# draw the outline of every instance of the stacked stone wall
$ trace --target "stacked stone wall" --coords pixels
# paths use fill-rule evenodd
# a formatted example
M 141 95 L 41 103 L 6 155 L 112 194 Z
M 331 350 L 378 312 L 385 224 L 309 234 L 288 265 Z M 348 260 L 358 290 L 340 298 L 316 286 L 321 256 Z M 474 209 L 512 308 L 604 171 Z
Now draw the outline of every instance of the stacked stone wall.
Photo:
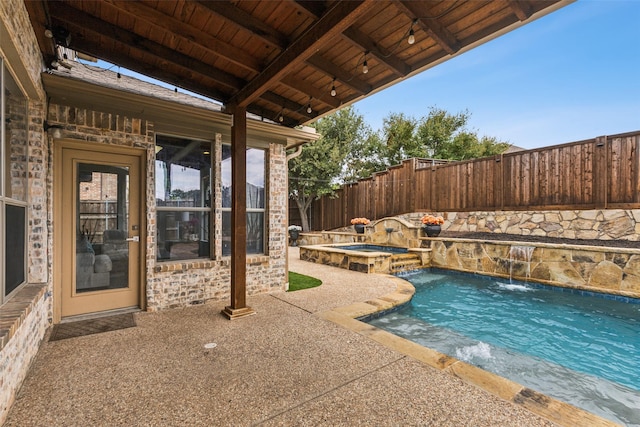
M 423 241 L 425 246 L 431 248 L 431 266 L 473 273 L 477 273 L 526 281 L 534 281 L 564 287 L 618 295 L 640 299 L 640 249 L 625 249 L 572 245 L 534 244 L 528 243 L 476 241 L 465 239 L 436 238 Z
M 500 233 L 527 236 L 538 236 L 574 239 L 619 240 L 640 241 L 640 209 L 600 209 L 596 210 L 529 211 L 450 212 L 438 213 L 446 219 L 442 227 L 443 231 Z M 415 224 L 419 224 L 423 213 L 419 212 L 399 216 Z

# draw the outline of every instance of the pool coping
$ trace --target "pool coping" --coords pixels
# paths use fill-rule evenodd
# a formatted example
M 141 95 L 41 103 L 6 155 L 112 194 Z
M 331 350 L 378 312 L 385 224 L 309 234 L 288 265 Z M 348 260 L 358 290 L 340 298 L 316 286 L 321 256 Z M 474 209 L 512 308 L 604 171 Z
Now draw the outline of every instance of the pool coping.
M 387 275 L 397 286 L 395 291 L 374 299 L 349 305 L 318 313 L 317 316 L 371 339 L 388 348 L 456 377 L 469 384 L 473 385 L 501 398 L 523 407 L 533 413 L 561 426 L 572 427 L 578 425 L 588 425 L 593 427 L 608 426 L 620 426 L 618 424 L 582 409 L 530 389 L 520 384 L 426 347 L 373 326 L 359 319 L 380 315 L 386 312 L 395 310 L 410 302 L 415 292 L 414 286 L 407 281 L 395 276 Z

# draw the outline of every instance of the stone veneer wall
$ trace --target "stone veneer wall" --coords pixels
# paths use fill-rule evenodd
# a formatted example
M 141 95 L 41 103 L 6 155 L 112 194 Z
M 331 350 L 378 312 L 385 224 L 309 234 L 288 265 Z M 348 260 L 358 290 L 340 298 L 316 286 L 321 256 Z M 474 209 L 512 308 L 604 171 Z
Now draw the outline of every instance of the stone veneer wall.
M 608 248 L 604 247 L 517 242 L 501 242 L 477 241 L 466 239 L 435 238 L 423 240 L 424 246 L 431 249 L 431 266 L 455 270 L 515 279 L 524 281 L 529 280 L 559 286 L 640 298 L 640 249 Z
M 623 240 L 640 241 L 640 209 L 625 210 L 621 209 L 598 209 L 594 210 L 529 211 L 449 212 L 439 214 L 445 218 L 445 223 L 442 227 L 443 231 L 480 232 L 503 233 L 517 235 L 543 236 L 574 239 Z M 398 216 L 418 225 L 423 213 L 413 213 Z
M 52 264 L 50 260 L 51 242 L 49 231 L 49 202 L 47 198 L 48 148 L 43 125 L 46 95 L 41 83 L 42 59 L 36 37 L 32 30 L 28 14 L 23 1 L 0 1 L 0 50 L 7 67 L 12 70 L 17 81 L 27 92 L 27 111 L 26 124 L 20 131 L 20 147 L 14 146 L 8 155 L 15 156 L 17 148 L 24 157 L 19 172 L 28 175 L 27 188 L 18 189 L 11 183 L 14 194 L 26 195 L 28 201 L 27 284 L 0 307 L 0 425 L 3 423 L 32 362 L 35 357 L 46 330 L 50 323 L 51 301 L 50 297 Z
M 521 280 L 529 280 L 559 286 L 640 298 L 640 248 L 632 249 L 566 244 L 518 242 L 518 235 L 514 233 L 512 241 L 495 241 L 449 238 L 425 238 L 417 225 L 423 213 L 415 213 L 402 217 L 384 218 L 373 222 L 365 228 L 365 234 L 356 234 L 352 231 L 309 233 L 301 233 L 299 241 L 301 245 L 316 245 L 350 242 L 370 243 L 414 248 L 416 243 L 424 249 L 431 249 L 429 266 Z M 566 218 L 564 226 L 586 227 L 595 232 L 611 236 L 624 235 L 628 240 L 637 241 L 638 235 L 629 232 L 637 226 L 633 215 L 638 215 L 639 211 L 610 210 L 606 211 L 554 212 L 539 213 L 517 212 L 511 222 L 513 227 L 517 224 L 539 223 L 537 214 L 548 219 Z M 459 227 L 464 231 L 487 231 L 485 222 L 509 223 L 508 212 L 498 213 L 483 213 L 480 228 L 476 227 L 480 214 L 449 215 L 444 228 Z M 337 261 L 329 259 L 331 253 L 319 255 L 313 246 L 301 249 L 301 256 L 339 265 Z M 506 227 L 495 232 L 514 231 Z M 613 227 L 614 224 L 625 224 L 624 227 Z M 471 225 L 463 222 L 471 217 Z

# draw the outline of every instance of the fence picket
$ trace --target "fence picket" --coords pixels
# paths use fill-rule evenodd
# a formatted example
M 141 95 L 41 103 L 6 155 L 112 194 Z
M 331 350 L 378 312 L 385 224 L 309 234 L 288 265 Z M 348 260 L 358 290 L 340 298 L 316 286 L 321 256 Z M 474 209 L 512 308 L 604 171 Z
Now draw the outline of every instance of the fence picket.
M 419 211 L 445 212 L 450 211 L 462 211 L 552 209 L 588 209 L 614 207 L 627 208 L 640 208 L 640 131 L 598 138 L 549 147 L 460 162 L 446 162 L 423 159 L 409 159 L 396 166 L 353 184 L 346 184 L 337 192 L 338 198 L 324 197 L 312 205 L 311 216 L 315 222 L 311 224 L 313 229 L 326 230 L 348 225 L 351 218 L 363 216 L 373 219 Z

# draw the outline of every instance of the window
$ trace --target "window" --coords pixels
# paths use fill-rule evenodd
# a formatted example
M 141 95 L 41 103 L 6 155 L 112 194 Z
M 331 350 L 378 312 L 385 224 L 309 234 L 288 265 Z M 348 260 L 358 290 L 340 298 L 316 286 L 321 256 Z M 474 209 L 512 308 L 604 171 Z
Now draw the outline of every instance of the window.
M 2 282 L 0 289 L 0 303 L 4 302 L 14 294 L 26 281 L 27 251 L 27 181 L 28 171 L 27 138 L 28 134 L 27 117 L 27 101 L 16 82 L 6 68 L 4 61 L 0 57 L 0 86 L 2 90 L 0 97 L 0 117 L 2 125 L 0 129 L 0 212 L 1 221 L 0 234 L 1 248 L 3 255 L 0 259 L 0 266 Z
M 190 259 L 210 257 L 211 185 L 211 162 L 212 142 L 158 135 L 156 141 L 155 182 L 157 213 L 157 259 L 162 261 Z
M 265 227 L 266 193 L 265 187 L 266 173 L 266 153 L 264 149 L 248 148 L 246 153 L 247 169 L 246 193 L 247 201 L 247 254 L 259 254 L 265 252 Z M 223 242 L 222 255 L 230 255 L 231 249 L 231 147 L 223 144 L 221 169 L 222 183 L 222 236 Z

